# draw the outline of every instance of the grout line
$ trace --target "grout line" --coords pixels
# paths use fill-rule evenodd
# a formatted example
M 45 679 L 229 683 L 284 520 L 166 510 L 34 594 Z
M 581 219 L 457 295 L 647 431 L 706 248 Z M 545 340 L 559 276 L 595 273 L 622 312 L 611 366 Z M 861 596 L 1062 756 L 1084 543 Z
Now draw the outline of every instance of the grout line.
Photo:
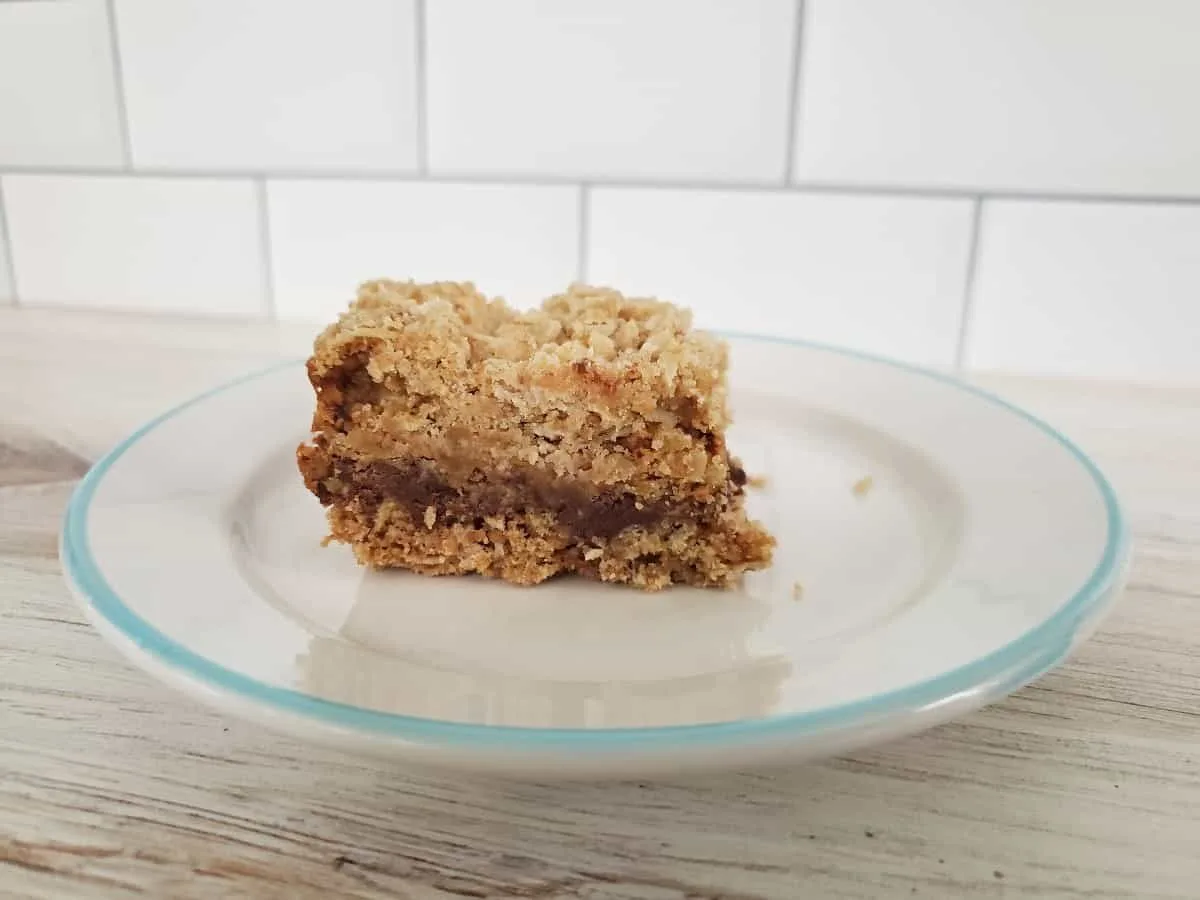
M 0 281 L 7 277 L 8 295 L 12 305 L 20 305 L 20 300 L 17 289 L 16 267 L 11 234 L 6 209 L 3 181 L 0 178 L 0 254 L 6 262 L 6 268 L 0 272 Z
M 255 189 L 259 219 L 259 238 L 266 317 L 273 322 L 279 320 L 275 293 L 275 284 L 268 203 L 267 199 L 266 178 L 260 178 L 255 181 Z
M 808 4 L 803 0 L 796 0 L 795 14 L 796 18 L 792 41 L 791 69 L 789 73 L 788 98 L 788 106 L 786 112 L 785 154 L 783 174 L 783 182 L 786 186 L 792 182 L 797 142 L 797 129 L 800 119 L 798 109 L 803 60 L 807 55 L 804 49 L 804 37 L 807 31 L 805 24 L 808 13 Z
M 588 188 L 749 193 L 820 194 L 960 199 L 1013 200 L 1041 202 L 1169 205 L 1200 206 L 1200 194 L 1184 196 L 1129 194 L 1091 194 L 1045 191 L 998 190 L 920 185 L 907 186 L 854 182 L 795 182 L 787 185 L 771 182 L 613 179 L 578 176 L 530 176 L 518 173 L 447 173 L 429 177 L 402 171 L 380 172 L 332 170 L 200 169 L 177 169 L 142 166 L 132 170 L 98 167 L 0 165 L 0 175 L 172 178 L 187 179 L 254 179 L 408 183 L 513 185 L 518 186 L 578 186 L 586 181 Z
M 131 134 L 125 92 L 124 69 L 117 25 L 116 0 L 106 0 L 106 4 L 110 47 L 112 58 L 116 108 L 122 146 L 123 165 L 126 170 L 131 170 L 133 166 Z
M 980 198 L 1042 202 L 1188 205 L 1200 205 L 1200 194 L 1188 196 L 1122 194 L 1093 194 L 1047 191 L 993 190 L 974 188 L 951 188 L 936 186 L 903 186 L 863 183 L 818 183 L 794 182 L 785 189 L 797 193 L 825 193 L 855 195 L 877 195 L 975 200 Z
M 587 284 L 590 261 L 589 255 L 590 233 L 590 190 L 588 184 L 582 183 L 579 187 L 577 236 L 578 240 L 577 255 L 577 268 L 576 279 L 579 284 Z
M 960 321 L 954 360 L 954 370 L 961 373 L 964 365 L 968 338 L 974 311 L 974 297 L 981 236 L 984 200 L 980 197 L 976 199 L 973 207 L 969 239 L 967 263 L 964 277 Z
M 417 173 L 427 176 L 429 151 L 427 110 L 428 102 L 426 0 L 415 0 L 414 11 L 416 37 L 414 51 L 416 103 L 415 108 L 416 152 Z

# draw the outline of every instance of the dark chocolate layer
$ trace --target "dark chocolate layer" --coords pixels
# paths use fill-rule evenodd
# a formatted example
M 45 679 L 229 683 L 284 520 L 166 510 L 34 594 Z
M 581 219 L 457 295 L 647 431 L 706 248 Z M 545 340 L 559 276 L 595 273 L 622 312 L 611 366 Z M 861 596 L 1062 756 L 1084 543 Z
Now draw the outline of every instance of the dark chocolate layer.
M 371 507 L 389 499 L 405 508 L 413 518 L 420 519 L 429 507 L 434 507 L 440 521 L 470 522 L 481 528 L 487 516 L 515 513 L 546 512 L 552 514 L 571 535 L 581 538 L 611 538 L 630 526 L 650 526 L 667 519 L 697 521 L 711 518 L 725 506 L 724 499 L 708 503 L 689 501 L 679 503 L 639 501 L 634 495 L 620 491 L 595 491 L 589 486 L 566 479 L 551 479 L 537 472 L 519 472 L 487 478 L 479 474 L 460 488 L 447 483 L 428 460 L 368 461 L 333 459 L 329 479 L 322 479 L 316 490 L 323 503 L 354 498 Z M 739 469 L 731 474 L 730 495 L 740 494 L 745 475 Z

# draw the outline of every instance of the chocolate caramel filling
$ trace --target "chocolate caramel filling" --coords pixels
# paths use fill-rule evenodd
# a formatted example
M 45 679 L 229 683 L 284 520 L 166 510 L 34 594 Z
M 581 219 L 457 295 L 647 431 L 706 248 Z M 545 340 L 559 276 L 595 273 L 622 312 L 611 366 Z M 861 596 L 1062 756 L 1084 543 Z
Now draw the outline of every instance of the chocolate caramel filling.
M 548 512 L 572 535 L 581 539 L 613 537 L 628 527 L 652 525 L 666 520 L 707 521 L 726 506 L 726 497 L 707 503 L 699 501 L 641 501 L 632 494 L 617 490 L 595 491 L 591 486 L 565 479 L 554 479 L 535 471 L 518 471 L 496 478 L 470 480 L 460 488 L 448 483 L 428 460 L 362 461 L 334 458 L 329 475 L 316 484 L 316 492 L 323 503 L 352 497 L 373 508 L 387 499 L 401 506 L 418 521 L 431 506 L 436 512 L 439 522 L 456 521 L 483 527 L 486 517 L 513 513 Z M 740 494 L 745 474 L 735 467 L 730 476 L 729 496 Z

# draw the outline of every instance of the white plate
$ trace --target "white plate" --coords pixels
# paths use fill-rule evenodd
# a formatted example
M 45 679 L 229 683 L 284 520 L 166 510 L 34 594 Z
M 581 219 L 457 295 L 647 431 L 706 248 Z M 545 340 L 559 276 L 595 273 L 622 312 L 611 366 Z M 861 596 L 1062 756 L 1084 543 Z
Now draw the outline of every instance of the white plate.
M 924 728 L 1003 696 L 1058 663 L 1092 629 L 1122 583 L 1129 548 L 1114 491 L 1095 466 L 1062 435 L 1005 403 L 946 377 L 828 348 L 762 339 L 732 339 L 733 449 L 767 485 L 751 493 L 751 508 L 779 539 L 775 565 L 731 592 L 677 589 L 651 594 L 569 578 L 525 589 L 478 578 L 432 578 L 362 570 L 343 546 L 321 547 L 324 514 L 295 471 L 294 448 L 305 437 L 314 399 L 299 362 L 273 368 L 200 396 L 143 427 L 99 462 L 81 483 L 69 507 L 61 546 L 68 578 L 93 623 L 137 664 L 209 704 L 297 736 L 416 762 L 549 777 L 629 775 L 805 759 Z

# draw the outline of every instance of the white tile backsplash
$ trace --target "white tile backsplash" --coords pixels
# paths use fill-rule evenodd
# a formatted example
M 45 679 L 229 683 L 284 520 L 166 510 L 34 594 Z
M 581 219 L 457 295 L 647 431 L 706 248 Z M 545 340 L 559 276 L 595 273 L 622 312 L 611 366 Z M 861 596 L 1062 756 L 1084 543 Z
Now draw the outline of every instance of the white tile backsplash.
M 7 175 L 0 182 L 7 212 L 18 295 L 21 303 L 133 309 L 176 313 L 255 316 L 265 312 L 259 219 L 253 183 L 240 180 L 144 178 L 101 176 Z
M 134 162 L 155 168 L 407 171 L 417 164 L 414 0 L 115 0 Z
M 1200 378 L 1200 206 L 992 201 L 985 205 L 967 360 L 972 367 L 1058 374 L 1195 380 Z
M 559 176 L 776 181 L 785 169 L 791 48 L 795 30 L 796 0 L 653 0 L 504 0 L 432 0 L 427 4 L 429 160 L 434 173 L 554 174 Z
M 0 0 L 0 170 L 14 259 L 6 262 L 0 234 L 0 301 L 328 319 L 371 277 L 470 280 L 523 306 L 565 287 L 590 259 L 590 279 L 691 304 L 703 324 L 811 338 L 940 366 L 956 361 L 965 315 L 970 365 L 1026 371 L 1200 380 L 1194 335 L 1200 334 L 1200 105 L 1200 3 L 1185 0 L 352 0 Z
M 282 318 L 328 320 L 344 309 L 360 282 L 375 278 L 430 280 L 470 280 L 491 297 L 497 295 L 524 306 L 564 289 L 577 275 L 579 189 L 572 186 L 519 186 L 418 182 L 281 180 L 268 183 L 268 201 L 277 311 Z
M 1186 0 L 853 0 L 808 0 L 795 175 L 805 181 L 1073 192 L 1200 195 L 1200 55 L 1195 48 L 1200 30 L 1200 4 Z
M 912 361 L 949 366 L 955 359 L 972 216 L 970 200 L 758 192 L 598 188 L 591 193 L 588 280 L 669 299 L 692 307 L 700 324 L 721 329 L 795 337 L 850 346 Z
M 73 0 L 69 2 L 0 2 L 0 166 L 120 166 L 124 161 L 110 35 L 104 0 Z

